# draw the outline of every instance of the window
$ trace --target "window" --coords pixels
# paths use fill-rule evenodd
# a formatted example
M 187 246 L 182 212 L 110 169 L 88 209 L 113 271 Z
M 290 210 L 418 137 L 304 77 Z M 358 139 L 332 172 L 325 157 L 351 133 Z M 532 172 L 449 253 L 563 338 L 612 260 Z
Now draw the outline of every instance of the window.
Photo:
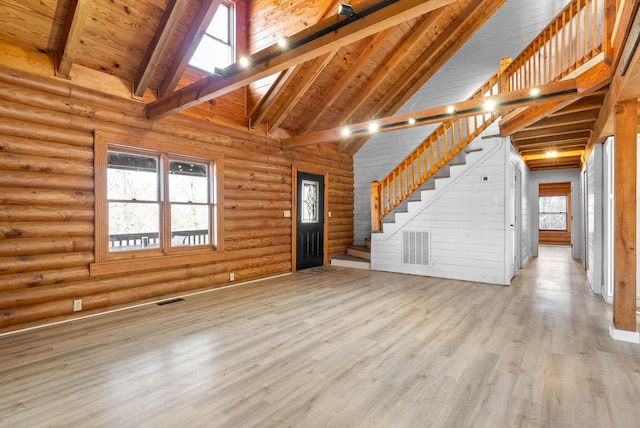
M 207 29 L 193 55 L 189 63 L 190 65 L 209 72 L 213 73 L 215 68 L 224 68 L 235 62 L 235 45 L 234 15 L 234 9 L 232 3 L 222 2 L 218 7 Z
M 562 231 L 567 231 L 567 196 L 543 196 L 539 198 L 539 230 Z
M 221 213 L 218 200 L 221 196 L 221 190 L 217 188 L 220 160 L 210 155 L 211 147 L 194 141 L 156 141 L 100 132 L 96 132 L 95 156 L 96 174 L 96 263 L 171 256 L 182 257 L 193 255 L 193 252 L 210 253 L 220 249 L 220 233 L 217 229 L 217 223 Z M 182 147 L 185 153 L 174 153 L 177 147 Z

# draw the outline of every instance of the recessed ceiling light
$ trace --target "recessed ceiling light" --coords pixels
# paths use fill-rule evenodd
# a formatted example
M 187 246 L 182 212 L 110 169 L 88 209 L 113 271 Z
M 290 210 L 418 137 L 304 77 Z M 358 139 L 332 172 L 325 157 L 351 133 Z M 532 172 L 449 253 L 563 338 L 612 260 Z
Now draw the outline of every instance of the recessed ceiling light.
M 546 157 L 549 158 L 553 158 L 557 157 L 558 153 L 556 150 L 550 150 L 546 152 Z

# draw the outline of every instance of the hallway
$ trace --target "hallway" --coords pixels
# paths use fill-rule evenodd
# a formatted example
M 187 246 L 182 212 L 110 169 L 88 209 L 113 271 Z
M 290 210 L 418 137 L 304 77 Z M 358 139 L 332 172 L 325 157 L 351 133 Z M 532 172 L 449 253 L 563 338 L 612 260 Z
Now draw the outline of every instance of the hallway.
M 0 425 L 16 427 L 72 426 L 95 427 L 253 427 L 419 427 L 633 427 L 640 422 L 640 346 L 611 340 L 607 334 L 612 312 L 600 297 L 590 294 L 581 263 L 571 260 L 565 249 L 541 247 L 539 258 L 534 258 L 509 287 L 346 268 L 310 270 L 264 281 L 187 297 L 183 301 L 165 306 L 152 305 L 0 337 L 0 383 L 4 389 L 0 407 Z

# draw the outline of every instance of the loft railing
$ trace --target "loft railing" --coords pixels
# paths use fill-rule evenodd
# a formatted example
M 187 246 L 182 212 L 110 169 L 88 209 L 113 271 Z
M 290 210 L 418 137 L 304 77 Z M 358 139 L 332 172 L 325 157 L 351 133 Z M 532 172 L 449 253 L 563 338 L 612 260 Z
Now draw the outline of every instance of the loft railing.
M 555 18 L 522 52 L 505 70 L 505 78 L 509 85 L 501 91 L 525 89 L 560 80 L 602 52 L 603 46 L 604 0 L 573 0 Z
M 520 55 L 486 81 L 469 99 L 494 95 L 504 92 L 530 88 L 560 80 L 596 56 L 603 51 L 603 35 L 604 9 L 603 0 L 572 0 L 554 19 L 523 51 Z M 463 117 L 443 123 L 437 128 L 383 179 L 371 182 L 371 219 L 373 231 L 380 231 L 382 227 L 382 219 L 432 176 L 499 117 L 499 113 L 486 113 L 468 117 Z

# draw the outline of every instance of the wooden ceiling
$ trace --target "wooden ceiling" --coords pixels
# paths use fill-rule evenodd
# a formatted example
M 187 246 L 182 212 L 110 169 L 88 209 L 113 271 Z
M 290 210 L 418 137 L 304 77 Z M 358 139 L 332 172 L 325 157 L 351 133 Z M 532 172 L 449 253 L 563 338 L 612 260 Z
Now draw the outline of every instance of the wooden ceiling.
M 132 95 L 149 104 L 147 114 L 152 118 L 177 112 L 286 139 L 349 124 L 393 115 L 506 0 L 364 0 L 351 4 L 356 12 L 380 5 L 382 10 L 349 25 L 349 29 L 335 31 L 289 55 L 281 55 L 225 81 L 187 66 L 187 61 L 221 0 L 145 0 L 130 2 L 119 0 L 3 0 L 0 4 L 0 42 L 49 55 L 57 76 L 74 79 L 74 70 L 89 69 L 114 76 L 130 84 Z M 272 51 L 281 37 L 293 38 L 344 19 L 336 14 L 340 0 L 305 1 L 236 0 L 238 55 L 260 56 Z M 586 148 L 606 92 L 602 90 L 539 111 L 537 116 L 513 134 L 513 141 L 533 169 L 579 165 L 579 157 L 566 156 L 550 162 L 539 155 L 548 149 L 571 153 Z M 339 150 L 354 153 L 366 142 L 366 138 L 352 138 L 330 143 Z

